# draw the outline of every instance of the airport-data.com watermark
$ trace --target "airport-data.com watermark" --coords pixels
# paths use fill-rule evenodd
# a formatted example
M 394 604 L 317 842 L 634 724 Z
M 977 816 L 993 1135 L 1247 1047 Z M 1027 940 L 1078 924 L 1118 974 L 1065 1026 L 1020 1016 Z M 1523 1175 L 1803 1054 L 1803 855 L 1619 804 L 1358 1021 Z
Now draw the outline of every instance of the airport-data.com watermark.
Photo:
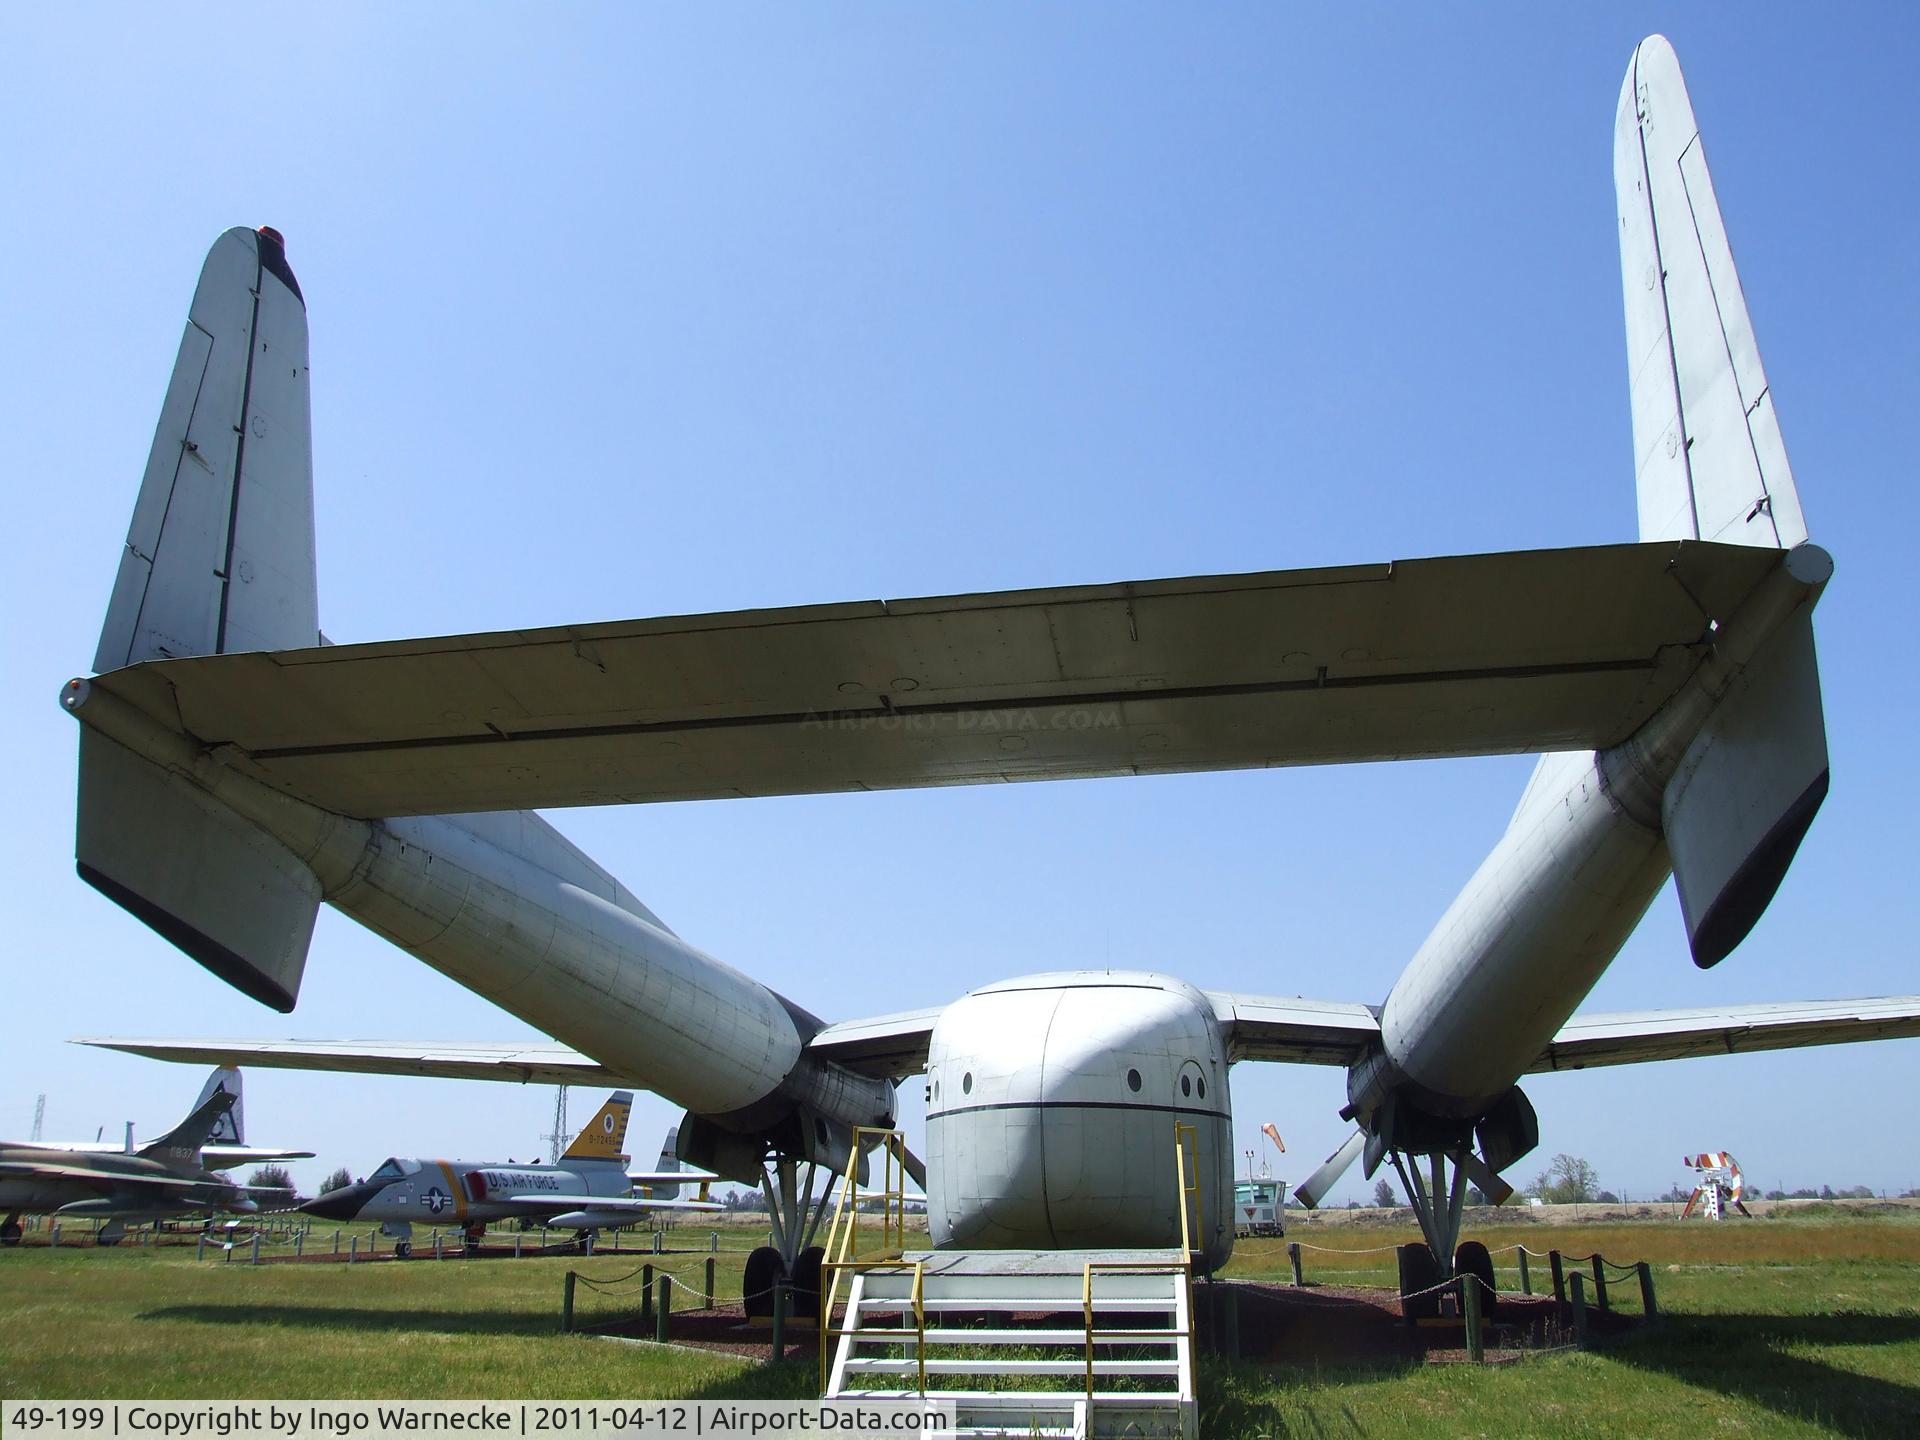
M 956 735 L 1001 735 L 1054 732 L 1090 732 L 1121 729 L 1124 720 L 1117 705 L 1065 706 L 1031 709 L 898 710 L 810 711 L 799 721 L 802 729 L 832 731 Z
M 35 1437 L 39 1440 L 98 1440 L 102 1437 L 150 1437 L 154 1440 L 388 1440 L 389 1436 L 522 1437 L 526 1440 L 614 1440 L 627 1437 L 711 1437 L 856 1436 L 877 1437 L 948 1436 L 955 1428 L 955 1403 L 930 1395 L 923 1400 L 665 1401 L 475 1401 L 453 1402 L 377 1401 L 7 1401 L 0 1405 L 0 1437 Z

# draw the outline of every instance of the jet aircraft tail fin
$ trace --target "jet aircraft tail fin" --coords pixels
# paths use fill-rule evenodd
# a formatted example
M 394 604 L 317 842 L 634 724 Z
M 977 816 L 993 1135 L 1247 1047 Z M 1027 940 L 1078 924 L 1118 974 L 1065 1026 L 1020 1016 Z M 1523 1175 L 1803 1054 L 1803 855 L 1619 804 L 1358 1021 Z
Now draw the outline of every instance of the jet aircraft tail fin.
M 238 1135 L 238 1115 L 240 1104 L 240 1080 L 238 1070 L 222 1068 L 209 1077 L 194 1108 L 187 1117 L 167 1133 L 142 1147 L 138 1153 L 142 1158 L 179 1162 L 193 1161 L 212 1138 L 226 1139 L 229 1131 Z
M 1615 134 L 1615 173 L 1641 540 L 1700 539 L 1789 551 L 1807 540 L 1808 532 L 1684 79 L 1670 43 L 1654 35 L 1637 46 L 1620 95 Z M 1666 789 L 1661 813 L 1696 964 L 1713 965 L 1739 943 L 1770 901 L 1827 791 L 1829 762 L 1810 617 L 1804 609 L 1779 627 L 1718 706 Z
M 683 1167 L 677 1153 L 679 1126 L 670 1127 L 666 1133 L 655 1168 L 656 1173 L 666 1173 L 679 1172 Z M 643 1185 L 643 1193 L 651 1198 L 664 1199 L 674 1199 L 678 1197 L 682 1187 L 677 1183 L 652 1180 Z
M 306 320 L 303 300 L 277 233 L 233 228 L 216 240 L 201 271 L 134 511 L 94 662 L 100 673 L 168 657 L 315 646 L 318 641 Z M 285 848 L 192 785 L 88 729 L 82 732 L 76 857 L 81 877 L 241 991 L 284 1012 L 293 1007 L 318 905 L 319 886 L 306 866 Z
M 234 1066 L 218 1066 L 210 1073 L 195 1103 L 195 1111 L 219 1093 L 231 1095 L 231 1105 L 218 1119 L 204 1142 L 232 1145 L 245 1145 L 242 1072 Z
M 622 1090 L 612 1094 L 592 1119 L 575 1137 L 563 1154 L 562 1159 L 585 1160 L 615 1160 L 625 1163 L 624 1144 L 633 1097 L 631 1092 Z

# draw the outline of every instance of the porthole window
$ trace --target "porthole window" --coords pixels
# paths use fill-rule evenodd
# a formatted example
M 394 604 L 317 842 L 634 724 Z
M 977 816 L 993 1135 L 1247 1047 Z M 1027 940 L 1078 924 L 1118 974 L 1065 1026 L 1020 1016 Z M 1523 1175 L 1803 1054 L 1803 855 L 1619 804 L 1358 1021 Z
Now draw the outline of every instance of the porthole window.
M 1190 1076 L 1183 1074 L 1181 1077 L 1181 1087 L 1183 1096 L 1191 1097 L 1192 1093 L 1192 1080 Z
M 1206 1087 L 1204 1078 L 1201 1078 L 1198 1083 L 1198 1091 L 1200 1098 L 1204 1099 L 1206 1095 Z
M 1137 1093 L 1141 1090 L 1142 1080 L 1138 1070 L 1130 1068 L 1127 1072 L 1127 1082 L 1130 1090 Z
M 973 1078 L 970 1071 L 963 1074 L 963 1094 L 970 1094 L 972 1088 Z

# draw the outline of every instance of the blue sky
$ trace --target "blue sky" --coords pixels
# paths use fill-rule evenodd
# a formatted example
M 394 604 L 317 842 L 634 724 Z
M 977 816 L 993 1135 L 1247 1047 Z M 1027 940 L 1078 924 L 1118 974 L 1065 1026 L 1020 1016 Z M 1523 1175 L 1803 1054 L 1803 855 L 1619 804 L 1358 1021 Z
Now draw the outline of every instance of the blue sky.
M 297 1013 L 280 1018 L 228 990 L 78 882 L 70 860 L 75 733 L 54 692 L 88 663 L 197 266 L 216 233 L 235 223 L 280 227 L 310 304 L 323 626 L 339 641 L 797 603 L 1288 567 L 1632 539 L 1634 505 L 1610 165 L 1613 106 L 1635 41 L 1667 32 L 1685 65 L 1812 532 L 1839 566 L 1818 616 L 1834 789 L 1769 917 L 1721 968 L 1695 971 L 1669 891 L 1600 984 L 1588 1009 L 1729 1003 L 1920 991 L 1914 958 L 1915 632 L 1905 536 L 1916 354 L 1914 10 L 1887 5 L 1812 18 L 1786 7 L 768 7 L 467 11 L 342 5 L 319 8 L 11 7 L 2 20 L 11 222 L 0 228 L 0 404 L 10 412 L 14 557 L 1 571 L 0 736 L 17 759 L 0 849 L 0 905 L 11 953 L 0 1053 L 0 1133 L 23 1134 L 43 1090 L 50 1134 L 153 1133 L 185 1111 L 199 1074 L 65 1045 L 72 1033 L 515 1039 L 525 1028 L 350 923 L 323 912 Z M 1504 825 L 1530 762 L 1510 759 L 569 812 L 555 819 L 691 940 L 831 1018 L 935 1004 L 988 979 L 1082 963 L 1159 968 L 1210 987 L 1377 1002 Z M 1544 1160 L 1566 1150 L 1633 1195 L 1682 1179 L 1681 1154 L 1729 1147 L 1759 1184 L 1920 1185 L 1920 1041 L 1533 1080 Z M 251 1134 L 319 1149 L 303 1180 L 396 1151 L 525 1156 L 548 1125 L 549 1090 L 252 1073 Z M 1299 1180 L 1339 1139 L 1340 1072 L 1243 1065 L 1233 1078 L 1241 1146 L 1271 1119 L 1292 1147 L 1277 1173 Z M 649 1156 L 672 1112 L 647 1099 L 630 1148 Z

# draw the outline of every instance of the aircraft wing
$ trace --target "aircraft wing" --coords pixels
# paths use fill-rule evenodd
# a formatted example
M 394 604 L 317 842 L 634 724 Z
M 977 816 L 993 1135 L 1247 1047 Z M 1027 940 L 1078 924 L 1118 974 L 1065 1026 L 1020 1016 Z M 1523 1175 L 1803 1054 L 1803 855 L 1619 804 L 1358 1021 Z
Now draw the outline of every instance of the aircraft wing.
M 725 1208 L 722 1203 L 714 1201 L 651 1199 L 637 1196 L 615 1197 L 588 1195 L 555 1195 L 543 1194 L 512 1197 L 488 1196 L 486 1203 L 490 1206 L 498 1205 L 533 1214 L 583 1210 L 640 1213 L 663 1210 L 718 1211 Z
M 1695 1057 L 1920 1036 L 1920 995 L 1820 1002 L 1788 1002 L 1715 1008 L 1677 1009 L 1574 1016 L 1530 1068 L 1531 1073 Z
M 315 1152 L 243 1145 L 209 1144 L 201 1148 L 201 1163 L 207 1170 L 224 1170 L 247 1164 L 314 1158 Z M 27 1141 L 0 1141 L 0 1148 L 31 1149 L 87 1154 L 127 1154 L 124 1143 L 99 1141 L 40 1142 Z
M 281 1041 L 169 1039 L 136 1040 L 101 1037 L 77 1037 L 73 1042 L 176 1062 L 459 1079 L 475 1079 L 561 1085 L 629 1085 L 633 1083 L 577 1051 L 552 1043 L 476 1043 L 363 1041 Z
M 185 1176 L 109 1173 L 80 1165 L 14 1161 L 0 1163 L 0 1177 L 42 1178 L 84 1182 L 107 1191 L 132 1186 L 173 1190 L 203 1190 L 221 1182 Z
M 1607 747 L 1637 730 L 1695 668 L 1713 622 L 1725 622 L 1779 560 L 1780 551 L 1698 541 L 1670 541 L 1261 573 L 779 609 L 144 662 L 88 681 L 169 732 L 184 731 L 269 786 L 335 811 L 364 818 Z
M 1380 1036 L 1378 1008 L 1357 1004 L 1246 995 L 1226 992 L 1206 992 L 1226 1033 L 1230 1061 L 1257 1060 L 1346 1066 L 1360 1057 Z
M 874 1078 L 895 1079 L 924 1072 L 932 1029 L 944 1006 L 828 1025 L 814 1035 L 807 1045 L 808 1053 Z

